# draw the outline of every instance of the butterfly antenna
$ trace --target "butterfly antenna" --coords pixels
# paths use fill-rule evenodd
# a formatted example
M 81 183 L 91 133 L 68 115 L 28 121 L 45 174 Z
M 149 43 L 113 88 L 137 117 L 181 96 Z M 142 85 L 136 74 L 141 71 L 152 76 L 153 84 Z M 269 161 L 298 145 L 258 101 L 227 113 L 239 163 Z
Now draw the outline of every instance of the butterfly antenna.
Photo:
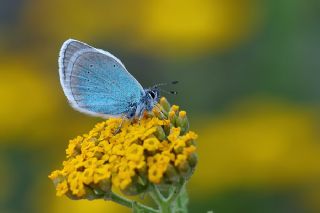
M 168 94 L 174 94 L 175 95 L 179 93 L 176 91 L 169 91 L 159 88 L 160 91 L 165 93 Z
M 155 84 L 153 87 L 155 88 L 168 85 L 169 83 L 157 83 L 159 84 Z M 171 81 L 173 82 L 169 82 L 172 84 L 176 84 L 179 82 L 177 81 Z
M 160 83 L 155 85 L 154 84 L 153 88 L 157 88 L 162 92 L 166 93 L 167 94 L 173 94 L 175 95 L 179 93 L 176 91 L 168 91 L 161 88 L 159 87 L 164 86 L 165 86 L 169 84 L 169 83 Z M 173 82 L 169 82 L 172 84 L 176 84 L 179 82 L 177 81 L 171 81 Z

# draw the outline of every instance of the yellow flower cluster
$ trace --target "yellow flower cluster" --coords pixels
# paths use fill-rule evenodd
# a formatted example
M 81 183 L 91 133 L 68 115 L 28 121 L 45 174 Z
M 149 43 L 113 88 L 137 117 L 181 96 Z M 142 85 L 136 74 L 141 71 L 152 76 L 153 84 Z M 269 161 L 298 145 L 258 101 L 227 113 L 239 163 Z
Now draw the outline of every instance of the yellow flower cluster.
M 58 196 L 67 195 L 73 198 L 93 198 L 98 194 L 110 192 L 112 186 L 118 188 L 127 194 L 137 194 L 141 193 L 147 189 L 149 183 L 160 184 L 171 184 L 180 177 L 187 178 L 192 174 L 197 162 L 195 140 L 198 136 L 193 132 L 188 130 L 189 126 L 185 111 L 179 111 L 179 107 L 174 105 L 171 107 L 165 98 L 161 98 L 160 103 L 153 111 L 145 114 L 141 120 L 123 121 L 119 118 L 112 118 L 98 124 L 88 133 L 70 140 L 66 153 L 67 160 L 63 162 L 63 169 L 52 172 L 49 176 L 55 184 Z M 160 108 L 161 112 L 156 110 Z

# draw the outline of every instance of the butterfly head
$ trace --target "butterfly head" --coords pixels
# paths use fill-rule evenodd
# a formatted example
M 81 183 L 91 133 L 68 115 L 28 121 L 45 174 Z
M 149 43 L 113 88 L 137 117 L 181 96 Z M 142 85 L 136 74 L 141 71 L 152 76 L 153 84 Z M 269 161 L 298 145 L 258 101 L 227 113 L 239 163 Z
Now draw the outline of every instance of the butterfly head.
M 160 97 L 160 92 L 159 88 L 155 87 L 153 87 L 149 89 L 145 89 L 145 95 L 146 93 L 145 97 L 146 101 L 145 102 L 146 106 L 146 110 L 149 111 L 151 111 L 156 103 L 159 101 Z

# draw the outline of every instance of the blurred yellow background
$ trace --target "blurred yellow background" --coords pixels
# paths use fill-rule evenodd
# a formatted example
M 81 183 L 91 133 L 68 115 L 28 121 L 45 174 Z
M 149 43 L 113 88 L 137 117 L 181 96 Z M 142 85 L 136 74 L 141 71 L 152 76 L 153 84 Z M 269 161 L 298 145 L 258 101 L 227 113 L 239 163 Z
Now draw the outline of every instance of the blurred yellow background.
M 64 40 L 74 38 L 109 51 L 121 59 L 128 69 L 145 88 L 156 83 L 179 80 L 180 84 L 173 88 L 180 93 L 176 96 L 167 96 L 169 100 L 187 110 L 192 129 L 199 133 L 198 148 L 200 163 L 189 184 L 190 212 L 311 212 L 320 212 L 320 80 L 320 4 L 318 0 L 301 1 L 297 0 L 228 0 L 156 1 L 152 0 L 124 1 L 79 1 L 4 0 L 0 6 L 0 63 L 1 67 L 0 90 L 0 180 L 2 184 L 0 192 L 0 212 L 8 213 L 21 212 L 131 212 L 121 206 L 103 201 L 72 201 L 66 198 L 56 198 L 53 184 L 47 177 L 51 170 L 59 168 L 69 139 L 88 131 L 100 119 L 87 116 L 71 109 L 64 96 L 59 82 L 57 64 L 58 52 Z

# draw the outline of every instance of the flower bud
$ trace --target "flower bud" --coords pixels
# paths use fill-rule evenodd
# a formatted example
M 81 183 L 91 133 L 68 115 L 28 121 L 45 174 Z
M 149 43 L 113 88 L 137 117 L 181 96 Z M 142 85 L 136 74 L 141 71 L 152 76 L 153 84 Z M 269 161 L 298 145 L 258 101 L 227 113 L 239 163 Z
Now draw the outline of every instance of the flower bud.
M 100 189 L 105 193 L 111 191 L 112 185 L 111 180 L 109 179 L 105 179 L 103 180 L 102 180 L 98 183 L 98 187 L 96 187 Z
M 93 189 L 87 186 L 85 186 L 85 195 L 83 195 L 83 199 L 84 198 L 88 200 L 93 200 L 99 198 L 100 196 L 95 193 Z
M 187 118 L 186 113 L 185 111 L 181 111 L 180 110 L 179 115 L 176 120 L 176 122 L 177 126 L 181 128 L 182 135 L 183 134 L 185 134 L 189 129 L 189 123 Z
M 121 190 L 125 195 L 129 195 L 131 196 L 140 194 L 144 192 L 147 188 L 147 184 L 143 184 L 143 182 L 139 180 L 139 178 L 140 177 L 136 176 L 134 177 L 133 177 L 132 181 L 125 189 Z
M 179 182 L 179 178 L 180 178 L 178 174 L 178 173 L 173 165 L 169 164 L 166 171 L 164 175 L 164 183 L 169 184 L 174 184 Z
M 157 117 L 157 118 L 161 118 L 161 114 L 159 110 L 160 109 L 157 109 L 156 107 L 152 109 L 152 111 L 153 115 Z
M 170 104 L 165 97 L 162 97 L 160 100 L 160 105 L 163 107 L 164 111 L 169 112 L 171 107 Z
M 171 109 L 169 110 L 171 111 L 178 112 L 179 110 L 179 106 L 175 105 L 172 105 Z
M 189 164 L 191 168 L 195 168 L 198 162 L 198 158 L 196 153 L 193 153 L 189 155 L 188 160 Z
M 80 197 L 76 195 L 73 195 L 71 191 L 68 191 L 66 194 L 66 196 L 70 199 L 75 200 L 79 200 L 84 198 L 82 197 Z
M 155 131 L 155 136 L 160 140 L 164 140 L 166 137 L 166 135 L 162 127 L 160 126 L 158 126 L 157 129 L 156 133 Z
M 180 164 L 178 168 L 179 172 L 184 178 L 189 179 L 190 176 L 192 175 L 193 169 L 192 169 L 187 161 L 183 162 L 182 164 Z
M 169 118 L 171 124 L 175 127 L 176 125 L 177 116 L 175 111 L 170 111 L 169 114 L 168 118 Z

